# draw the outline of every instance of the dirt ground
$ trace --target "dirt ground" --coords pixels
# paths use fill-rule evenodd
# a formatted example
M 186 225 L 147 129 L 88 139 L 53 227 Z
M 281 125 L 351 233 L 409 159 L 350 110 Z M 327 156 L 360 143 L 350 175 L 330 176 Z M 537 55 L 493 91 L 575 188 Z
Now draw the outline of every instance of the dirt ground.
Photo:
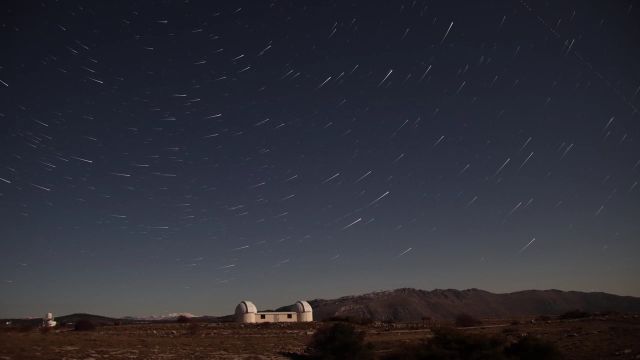
M 0 333 L 0 360 L 37 359 L 76 359 L 81 360 L 118 359 L 287 359 L 284 353 L 301 353 L 316 329 L 326 324 L 320 323 L 304 324 L 279 324 L 257 325 L 222 324 L 149 324 L 104 326 L 90 332 L 79 332 L 63 329 L 43 333 L 38 330 L 22 331 L 3 329 Z M 640 318 L 636 316 L 619 316 L 575 320 L 531 322 L 525 319 L 518 322 L 497 320 L 486 322 L 488 326 L 461 329 L 465 332 L 499 336 L 514 340 L 521 336 L 537 336 L 557 344 L 567 359 L 640 359 Z M 360 327 L 367 332 L 366 340 L 373 343 L 378 354 L 383 354 L 408 344 L 424 341 L 431 335 L 430 324 L 379 324 Z

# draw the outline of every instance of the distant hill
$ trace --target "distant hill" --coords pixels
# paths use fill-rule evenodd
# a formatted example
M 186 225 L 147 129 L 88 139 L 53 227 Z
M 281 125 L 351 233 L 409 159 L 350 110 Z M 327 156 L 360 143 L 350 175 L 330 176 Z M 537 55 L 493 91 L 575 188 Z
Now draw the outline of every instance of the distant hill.
M 195 319 L 199 317 L 191 313 L 185 312 L 180 313 L 172 313 L 164 315 L 156 315 L 136 317 L 124 317 L 127 319 L 143 321 L 174 321 L 178 319 L 178 317 L 183 316 L 190 319 Z
M 80 313 L 71 314 L 57 317 L 53 319 L 60 325 L 72 324 L 80 320 L 88 320 L 97 325 L 112 325 L 115 323 L 119 323 L 123 324 L 136 322 L 129 319 L 120 319 L 90 314 Z M 20 319 L 2 319 L 1 322 L 9 322 L 15 326 L 39 326 L 42 322 L 42 318 L 24 318 Z
M 313 308 L 315 320 L 322 320 L 334 317 L 347 317 L 385 321 L 418 321 L 427 317 L 436 320 L 450 320 L 460 313 L 466 313 L 479 318 L 511 318 L 535 315 L 556 315 L 573 310 L 581 310 L 589 312 L 603 312 L 610 311 L 628 313 L 640 313 L 640 298 L 614 295 L 600 292 L 586 292 L 551 290 L 530 290 L 501 294 L 497 294 L 477 289 L 459 290 L 448 289 L 427 291 L 408 288 L 378 292 L 355 296 L 347 296 L 332 300 L 318 299 L 309 302 Z M 278 310 L 286 310 L 290 307 L 284 307 Z
M 169 314 L 165 316 L 135 317 L 129 317 L 115 318 L 91 314 L 81 313 L 75 313 L 67 315 L 55 317 L 55 321 L 60 325 L 65 325 L 74 324 L 80 320 L 87 320 L 99 326 L 121 324 L 121 325 L 130 324 L 153 323 L 175 323 L 179 315 L 192 315 L 183 313 Z M 23 318 L 21 319 L 0 319 L 0 323 L 4 323 L 8 322 L 15 326 L 39 326 L 42 322 L 42 318 Z M 224 321 L 225 317 L 203 316 L 187 316 L 192 322 L 205 323 L 214 323 Z M 228 322 L 234 319 L 227 319 Z
M 117 322 L 122 323 L 124 319 L 119 319 L 97 315 L 82 313 L 75 313 L 71 314 L 57 317 L 55 319 L 58 323 L 62 325 L 66 324 L 75 323 L 80 320 L 88 320 L 97 325 L 112 325 Z M 124 322 L 128 322 L 125 318 Z
M 189 322 L 206 323 L 217 323 L 222 321 L 222 318 L 214 316 L 198 316 L 188 313 L 174 313 L 170 314 L 157 316 L 131 317 L 132 316 L 121 318 L 125 320 L 131 321 L 137 323 L 172 323 L 178 321 L 179 316 L 183 316 L 189 319 Z
M 400 322 L 407 321 L 419 321 L 425 318 L 437 320 L 453 320 L 457 315 L 464 313 L 480 318 L 512 318 L 542 315 L 558 315 L 575 310 L 594 312 L 640 313 L 640 297 L 621 296 L 600 292 L 586 292 L 551 290 L 530 290 L 500 294 L 493 293 L 477 289 L 458 290 L 450 289 L 443 290 L 439 289 L 429 291 L 410 288 L 403 288 L 394 290 L 375 292 L 361 295 L 340 297 L 336 299 L 317 299 L 309 301 L 313 308 L 314 320 L 320 321 L 336 317 Z M 61 325 L 74 323 L 80 320 L 89 320 L 98 325 L 174 322 L 178 314 L 171 314 L 165 317 L 137 318 L 133 317 L 115 318 L 79 313 L 56 317 L 55 320 Z M 192 322 L 228 322 L 236 320 L 234 315 L 219 316 L 207 316 L 191 317 Z M 42 319 L 3 319 L 2 322 L 10 321 L 14 325 L 39 325 Z M 276 311 L 294 311 L 292 305 L 276 309 Z

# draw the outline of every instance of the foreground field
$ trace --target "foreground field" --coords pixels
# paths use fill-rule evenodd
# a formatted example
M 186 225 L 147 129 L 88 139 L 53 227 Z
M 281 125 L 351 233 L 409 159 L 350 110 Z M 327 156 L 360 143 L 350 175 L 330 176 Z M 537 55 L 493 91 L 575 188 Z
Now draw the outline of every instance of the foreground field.
M 287 354 L 302 353 L 315 330 L 325 324 L 319 323 L 285 325 L 275 324 L 254 326 L 233 324 L 152 324 L 105 326 L 89 332 L 78 332 L 70 330 L 55 330 L 45 334 L 37 330 L 25 331 L 5 330 L 0 333 L 0 359 L 95 359 L 287 359 Z M 524 320 L 518 323 L 511 321 L 493 321 L 487 326 L 462 329 L 463 332 L 514 339 L 523 336 L 536 336 L 556 344 L 567 359 L 640 359 L 640 319 L 636 316 L 617 316 L 574 320 L 533 322 Z M 432 333 L 425 324 L 381 324 L 361 327 L 367 334 L 366 339 L 373 344 L 377 354 L 384 355 L 404 346 L 426 340 Z

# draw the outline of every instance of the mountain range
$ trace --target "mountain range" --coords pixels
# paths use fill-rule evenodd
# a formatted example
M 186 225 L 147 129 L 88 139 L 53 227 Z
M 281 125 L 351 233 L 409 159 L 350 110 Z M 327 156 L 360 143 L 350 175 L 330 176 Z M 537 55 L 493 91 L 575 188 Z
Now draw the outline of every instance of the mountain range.
M 309 301 L 314 311 L 314 320 L 319 321 L 335 318 L 346 318 L 366 320 L 401 322 L 429 319 L 438 320 L 452 320 L 460 314 L 467 314 L 479 318 L 493 318 L 510 319 L 530 316 L 547 315 L 557 315 L 576 310 L 593 313 L 598 312 L 640 313 L 640 298 L 636 297 L 615 295 L 601 292 L 587 292 L 552 290 L 528 290 L 509 293 L 494 293 L 477 289 L 458 290 L 452 289 L 438 289 L 429 291 L 410 288 L 403 288 L 395 290 L 381 291 L 353 296 L 346 296 L 335 299 L 317 299 Z M 99 324 L 175 321 L 180 314 L 201 322 L 223 322 L 234 321 L 234 315 L 219 316 L 205 316 L 195 317 L 188 313 L 176 313 L 165 316 L 143 317 L 126 317 L 118 319 L 88 314 L 73 314 L 55 318 L 60 324 L 71 323 L 81 319 L 87 319 Z M 12 319 L 17 323 L 21 322 L 38 323 L 40 319 Z M 275 311 L 293 311 L 293 306 L 284 306 Z
M 345 317 L 383 321 L 419 321 L 426 318 L 437 320 L 450 320 L 463 313 L 480 318 L 513 318 L 540 315 L 557 315 L 570 311 L 640 313 L 640 298 L 636 297 L 614 295 L 601 292 L 586 292 L 551 290 L 529 290 L 499 294 L 477 289 L 458 290 L 450 289 L 443 290 L 439 289 L 428 291 L 409 288 L 403 288 L 389 291 L 383 291 L 354 296 L 347 296 L 331 300 L 319 299 L 310 301 L 314 314 L 314 320 L 322 320 L 334 317 Z

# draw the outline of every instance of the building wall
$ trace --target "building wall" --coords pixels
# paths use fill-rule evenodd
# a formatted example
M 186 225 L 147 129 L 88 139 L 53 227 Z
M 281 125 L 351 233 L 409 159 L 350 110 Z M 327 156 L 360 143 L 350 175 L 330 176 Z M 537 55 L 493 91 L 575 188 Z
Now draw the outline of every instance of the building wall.
M 263 313 L 259 312 L 255 315 L 255 323 L 265 323 L 272 322 L 270 323 L 279 322 L 297 322 L 298 318 L 297 313 L 293 312 L 267 312 Z
M 256 321 L 256 314 L 254 313 L 246 313 L 242 314 L 236 314 L 237 321 L 243 323 L 255 323 Z
M 302 313 L 297 313 L 299 322 L 311 322 L 313 321 L 313 317 L 312 312 L 300 312 Z

